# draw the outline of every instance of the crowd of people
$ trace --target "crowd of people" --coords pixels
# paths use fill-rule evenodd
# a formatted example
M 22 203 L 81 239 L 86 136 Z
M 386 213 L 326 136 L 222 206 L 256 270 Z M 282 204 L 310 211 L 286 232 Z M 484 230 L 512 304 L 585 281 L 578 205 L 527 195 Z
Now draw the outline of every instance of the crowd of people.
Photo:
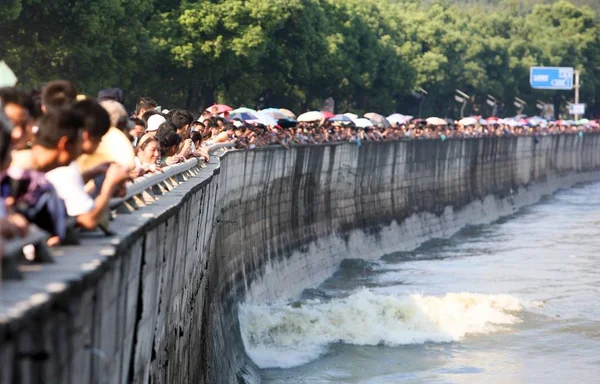
M 151 173 L 160 173 L 164 167 L 197 158 L 208 161 L 210 149 L 223 143 L 239 149 L 251 149 L 275 145 L 287 148 L 296 145 L 353 142 L 413 139 L 439 139 L 515 135 L 539 135 L 599 131 L 600 127 L 595 122 L 550 122 L 538 120 L 495 119 L 454 122 L 438 119 L 386 119 L 379 115 L 370 120 L 350 114 L 340 115 L 313 112 L 311 120 L 285 110 L 271 109 L 257 112 L 249 109 L 233 110 L 228 106 L 214 105 L 196 116 L 191 111 L 181 109 L 163 110 L 153 98 L 143 97 L 139 99 L 133 112 L 129 114 L 123 104 L 123 92 L 119 89 L 101 90 L 95 98 L 81 95 L 72 82 L 61 80 L 47 83 L 40 92 L 28 92 L 19 88 L 0 88 L 0 241 L 26 235 L 31 222 L 49 234 L 48 246 L 71 242 L 72 228 L 89 231 L 99 229 L 108 232 L 109 205 L 112 198 L 125 196 L 127 182 Z
M 190 111 L 174 110 L 164 116 L 156 111 L 156 102 L 148 98 L 141 98 L 134 114 L 128 114 L 122 103 L 122 92 L 115 90 L 100 91 L 97 98 L 82 96 L 70 81 L 48 82 L 38 94 L 12 87 L 0 88 L 0 241 L 27 235 L 29 224 L 34 224 L 49 234 L 48 246 L 73 242 L 73 229 L 90 231 L 100 229 L 108 233 L 109 205 L 112 198 L 125 196 L 127 182 L 150 173 L 161 173 L 163 167 L 182 162 L 193 157 L 209 160 L 208 149 L 200 143 L 204 140 L 199 132 L 193 129 L 196 120 Z
M 297 145 L 354 142 L 359 145 L 365 141 L 384 141 L 410 139 L 428 139 L 475 138 L 499 136 L 539 136 L 570 133 L 577 134 L 600 131 L 600 125 L 593 121 L 583 120 L 577 121 L 548 121 L 538 117 L 528 119 L 520 118 L 502 119 L 494 118 L 484 119 L 472 117 L 456 121 L 446 120 L 438 118 L 422 119 L 414 119 L 410 116 L 400 116 L 408 118 L 400 121 L 391 118 L 389 122 L 385 117 L 372 113 L 368 115 L 379 117 L 371 120 L 352 114 L 338 115 L 328 118 L 325 112 L 323 118 L 315 121 L 299 122 L 289 118 L 278 121 L 285 125 L 293 124 L 287 128 L 277 125 L 271 126 L 250 121 L 238 126 L 230 128 L 233 137 L 231 141 L 239 148 L 249 149 L 274 145 L 282 145 L 286 147 Z M 321 112 L 310 112 L 315 115 Z

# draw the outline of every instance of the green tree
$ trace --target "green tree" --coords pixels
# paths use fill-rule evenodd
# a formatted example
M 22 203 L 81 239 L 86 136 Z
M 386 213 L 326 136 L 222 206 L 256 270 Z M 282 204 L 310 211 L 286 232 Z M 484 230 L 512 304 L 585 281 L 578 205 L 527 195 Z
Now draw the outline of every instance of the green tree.
M 139 71 L 143 68 L 143 59 L 146 54 L 151 55 L 152 49 L 149 43 L 148 34 L 143 25 L 143 16 L 152 10 L 152 0 L 135 0 L 131 1 L 111 0 L 100 0 L 91 2 L 82 0 L 44 2 L 33 0 L 22 0 L 12 7 L 11 18 L 6 22 L 0 23 L 0 56 L 17 72 L 21 85 L 35 88 L 52 79 L 65 78 L 73 80 L 86 92 L 93 93 L 100 88 L 116 86 L 131 88 Z

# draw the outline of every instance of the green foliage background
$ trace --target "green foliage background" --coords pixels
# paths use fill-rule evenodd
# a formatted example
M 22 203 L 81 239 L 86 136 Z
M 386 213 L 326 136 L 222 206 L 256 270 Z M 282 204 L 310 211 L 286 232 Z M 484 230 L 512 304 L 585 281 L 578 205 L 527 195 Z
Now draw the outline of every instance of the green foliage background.
M 0 55 L 16 72 L 23 86 L 35 88 L 52 79 L 67 78 L 76 82 L 84 92 L 94 95 L 99 88 L 120 87 L 126 91 L 127 104 L 134 104 L 136 96 L 149 95 L 157 99 L 165 108 L 182 107 L 198 110 L 216 101 L 234 105 L 287 107 L 297 111 L 321 107 L 324 98 L 334 97 L 337 110 L 396 112 L 417 115 L 419 102 L 413 91 L 420 86 L 430 92 L 423 105 L 423 115 L 457 116 L 458 107 L 453 100 L 454 89 L 459 88 L 474 96 L 469 113 L 490 114 L 490 108 L 485 105 L 485 94 L 491 94 L 502 102 L 501 115 L 514 114 L 513 97 L 518 96 L 529 102 L 526 112 L 534 115 L 537 98 L 563 108 L 573 92 L 534 91 L 528 86 L 529 67 L 533 65 L 571 66 L 581 71 L 581 100 L 588 104 L 589 115 L 600 115 L 600 102 L 596 90 L 600 85 L 600 26 L 597 10 L 600 6 L 598 0 L 557 0 L 206 0 L 202 1 L 182 0 L 7 0 L 0 15 Z

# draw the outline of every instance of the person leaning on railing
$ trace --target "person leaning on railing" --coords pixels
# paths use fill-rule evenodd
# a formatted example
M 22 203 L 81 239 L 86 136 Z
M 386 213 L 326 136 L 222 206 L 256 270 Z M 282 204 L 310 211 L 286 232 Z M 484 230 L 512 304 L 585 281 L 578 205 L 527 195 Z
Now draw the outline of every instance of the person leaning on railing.
M 161 158 L 160 143 L 156 137 L 146 135 L 141 140 L 136 150 L 136 156 L 135 160 L 137 169 L 141 170 L 141 175 L 153 173 L 161 172 L 160 162 Z
M 21 164 L 14 164 L 9 171 L 9 175 L 19 174 L 24 176 L 17 179 L 20 184 L 11 181 L 9 185 L 18 187 L 10 190 L 11 196 L 17 194 L 16 204 L 25 212 L 38 212 L 38 201 L 46 201 L 45 211 L 51 214 L 27 216 L 30 221 L 43 217 L 55 224 L 45 226 L 36 221 L 38 226 L 56 236 L 52 238 L 53 244 L 57 243 L 57 238 L 62 239 L 65 232 L 63 227 L 68 220 L 60 220 L 65 212 L 76 221 L 78 226 L 91 231 L 100 225 L 106 231 L 109 201 L 112 197 L 121 196 L 126 192 L 125 183 L 129 178 L 127 166 L 130 162 L 133 168 L 133 149 L 129 140 L 121 130 L 127 127 L 128 117 L 122 118 L 124 107 L 117 105 L 107 110 L 92 98 L 77 103 L 67 82 L 62 81 L 45 87 L 42 100 L 46 102 L 43 108 L 46 112 L 37 122 L 33 144 L 28 154 L 31 163 L 26 168 Z M 59 195 L 59 201 L 67 206 L 60 208 L 51 197 L 53 189 Z M 45 183 L 46 178 L 54 188 L 50 189 Z M 35 199 L 41 194 L 46 197 L 42 199 Z M 46 176 L 39 176 L 40 172 Z
M 3 240 L 8 240 L 17 237 L 23 237 L 27 235 L 28 227 L 29 223 L 23 215 L 13 212 L 11 208 L 7 206 L 5 197 L 0 196 L 0 258 L 3 258 Z M 10 123 L 3 111 L 2 102 L 0 99 L 0 175 L 4 174 L 10 163 L 11 143 L 12 123 Z

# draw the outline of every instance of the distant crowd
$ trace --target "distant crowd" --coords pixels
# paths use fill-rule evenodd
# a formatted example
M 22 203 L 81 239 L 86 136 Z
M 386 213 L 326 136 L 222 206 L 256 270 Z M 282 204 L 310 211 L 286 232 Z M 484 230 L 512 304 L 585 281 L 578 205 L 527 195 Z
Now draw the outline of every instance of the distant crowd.
M 387 118 L 373 113 L 361 117 L 351 114 L 337 115 L 316 111 L 297 116 L 288 110 L 271 108 L 261 111 L 244 108 L 236 110 L 224 105 L 214 105 L 196 115 L 188 110 L 178 109 L 164 110 L 150 97 L 141 97 L 130 115 L 123 104 L 123 92 L 119 89 L 101 90 L 95 99 L 81 94 L 71 82 L 59 80 L 46 84 L 40 92 L 28 92 L 19 88 L 0 88 L 0 240 L 26 235 L 29 224 L 34 223 L 50 235 L 49 246 L 68 242 L 71 229 L 108 231 L 109 205 L 111 198 L 125 196 L 127 182 L 151 173 L 160 173 L 164 167 L 195 158 L 209 161 L 211 148 L 225 144 L 242 150 L 271 146 L 289 147 L 296 145 L 354 142 L 412 139 L 439 139 L 515 135 L 540 135 L 599 131 L 600 127 L 595 122 L 549 122 L 540 120 L 494 119 L 482 120 L 478 118 L 455 122 L 435 118 L 423 120 L 397 114 Z

